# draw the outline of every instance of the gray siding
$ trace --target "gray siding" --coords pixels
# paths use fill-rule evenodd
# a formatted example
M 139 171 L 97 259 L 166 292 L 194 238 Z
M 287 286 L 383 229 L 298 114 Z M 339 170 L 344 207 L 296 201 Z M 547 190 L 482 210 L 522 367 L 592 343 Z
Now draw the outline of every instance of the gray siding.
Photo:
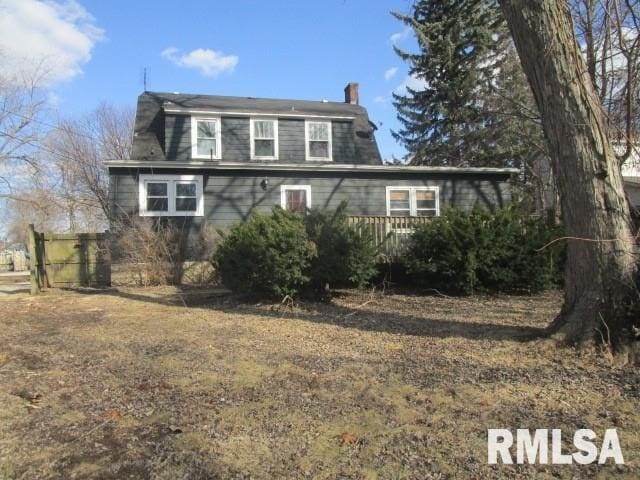
M 352 122 L 344 122 L 332 121 L 332 145 L 333 161 L 336 163 L 357 163 L 356 157 L 355 145 L 353 141 L 354 133 Z
M 304 120 L 289 120 L 279 119 L 278 124 L 279 146 L 279 161 L 286 163 L 292 163 L 304 161 L 305 155 L 305 124 Z
M 222 160 L 232 162 L 250 162 L 250 118 L 222 117 L 221 121 L 222 145 Z M 184 115 L 176 115 L 166 114 L 165 118 L 164 147 L 166 159 L 170 161 L 174 160 L 182 162 L 192 161 L 191 144 L 191 117 Z M 303 119 L 278 119 L 279 155 L 278 162 L 291 163 L 302 163 L 306 162 L 305 135 L 305 123 Z M 332 150 L 334 163 L 363 163 L 358 161 L 354 139 L 353 121 L 332 121 Z
M 250 160 L 250 123 L 249 118 L 224 118 L 223 116 L 221 129 L 222 139 L 222 159 L 226 161 L 241 162 Z
M 166 159 L 170 161 L 191 161 L 191 134 L 190 117 L 178 115 L 165 115 L 165 151 Z
M 312 206 L 334 209 L 344 200 L 348 202 L 348 213 L 352 215 L 386 215 L 386 186 L 439 186 L 440 207 L 453 206 L 467 210 L 480 206 L 491 209 L 508 204 L 511 199 L 511 190 L 508 175 L 502 175 L 421 175 L 410 178 L 406 175 L 389 175 L 382 179 L 380 175 L 366 174 L 351 175 L 338 178 L 319 174 L 312 178 L 296 175 L 286 176 L 274 176 L 265 171 L 263 175 L 232 172 L 202 172 L 204 179 L 205 216 L 193 219 L 194 224 L 205 223 L 221 227 L 228 227 L 249 217 L 252 211 L 268 212 L 275 205 L 281 205 L 281 185 L 310 185 Z M 111 186 L 111 198 L 115 211 L 136 216 L 138 207 L 138 193 L 137 172 L 129 170 L 112 171 L 110 176 Z M 261 188 L 260 183 L 266 177 L 269 183 L 266 191 Z M 185 173 L 176 171 L 167 173 Z
M 629 199 L 630 204 L 637 209 L 640 209 L 640 182 L 631 181 L 627 180 L 625 183 L 625 190 Z

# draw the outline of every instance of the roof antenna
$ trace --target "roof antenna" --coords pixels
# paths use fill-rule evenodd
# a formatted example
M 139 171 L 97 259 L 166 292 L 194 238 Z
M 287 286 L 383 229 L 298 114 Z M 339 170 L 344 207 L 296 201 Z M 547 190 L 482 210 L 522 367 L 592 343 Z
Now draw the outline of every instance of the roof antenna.
M 147 92 L 147 69 L 145 66 L 143 69 L 143 80 L 144 92 Z

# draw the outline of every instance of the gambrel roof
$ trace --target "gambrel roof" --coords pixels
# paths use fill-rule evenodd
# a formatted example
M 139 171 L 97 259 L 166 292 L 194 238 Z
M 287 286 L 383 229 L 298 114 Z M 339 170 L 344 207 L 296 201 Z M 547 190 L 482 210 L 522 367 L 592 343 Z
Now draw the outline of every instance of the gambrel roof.
M 224 116 L 272 115 L 282 118 L 323 118 L 332 120 L 353 122 L 353 140 L 358 157 L 363 164 L 381 165 L 382 161 L 374 136 L 375 126 L 369 119 L 366 109 L 358 105 L 339 102 L 296 100 L 275 99 L 154 92 L 145 92 L 138 97 L 134 135 L 132 160 L 171 160 L 165 157 L 164 147 L 165 143 L 165 114 L 216 114 Z

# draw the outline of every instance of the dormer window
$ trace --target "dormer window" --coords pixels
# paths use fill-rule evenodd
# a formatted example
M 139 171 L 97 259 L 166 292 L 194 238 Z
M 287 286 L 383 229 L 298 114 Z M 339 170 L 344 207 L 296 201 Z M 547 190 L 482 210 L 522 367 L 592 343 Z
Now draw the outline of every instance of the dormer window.
M 306 159 L 310 161 L 332 161 L 332 144 L 331 131 L 332 129 L 330 121 L 313 121 L 307 120 L 305 123 Z
M 250 123 L 251 160 L 274 160 L 278 159 L 278 123 L 277 119 L 251 118 Z
M 191 125 L 192 147 L 192 158 L 216 160 L 221 158 L 221 125 L 220 118 L 204 118 L 192 117 Z

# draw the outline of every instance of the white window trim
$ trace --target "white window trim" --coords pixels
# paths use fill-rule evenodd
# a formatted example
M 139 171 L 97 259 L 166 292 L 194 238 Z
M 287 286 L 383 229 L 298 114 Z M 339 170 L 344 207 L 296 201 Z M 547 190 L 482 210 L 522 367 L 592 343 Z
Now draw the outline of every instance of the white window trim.
M 391 217 L 390 190 L 402 190 L 409 191 L 410 209 L 410 216 L 417 216 L 417 210 L 416 191 L 434 191 L 436 204 L 435 211 L 435 216 L 440 216 L 439 187 L 437 186 L 386 186 L 386 215 Z
M 321 121 L 315 120 L 305 119 L 305 155 L 307 161 L 333 161 L 332 148 L 332 121 Z M 322 123 L 328 125 L 328 157 L 311 157 L 310 154 L 309 141 L 310 143 L 309 134 L 309 123 Z
M 278 160 L 279 156 L 278 124 L 278 119 L 271 117 L 251 117 L 250 120 L 250 156 L 251 160 Z M 274 156 L 257 156 L 255 153 L 255 134 L 254 125 L 255 121 L 272 121 L 274 124 Z
M 192 158 L 201 159 L 212 159 L 217 160 L 221 159 L 222 152 L 221 131 L 221 117 L 205 117 L 191 116 L 191 138 Z M 216 121 L 216 155 L 212 157 L 209 154 L 199 155 L 197 151 L 197 121 Z
M 139 216 L 194 216 L 199 217 L 204 215 L 203 175 L 173 175 L 151 174 L 141 174 L 139 177 Z M 146 211 L 147 192 L 146 183 L 167 183 L 168 203 L 168 211 Z M 192 212 L 176 211 L 175 207 L 176 203 L 176 184 L 187 182 L 196 184 L 196 211 Z
M 286 209 L 286 190 L 303 190 L 306 192 L 307 206 L 308 209 L 312 207 L 311 190 L 311 185 L 281 185 L 281 208 Z

